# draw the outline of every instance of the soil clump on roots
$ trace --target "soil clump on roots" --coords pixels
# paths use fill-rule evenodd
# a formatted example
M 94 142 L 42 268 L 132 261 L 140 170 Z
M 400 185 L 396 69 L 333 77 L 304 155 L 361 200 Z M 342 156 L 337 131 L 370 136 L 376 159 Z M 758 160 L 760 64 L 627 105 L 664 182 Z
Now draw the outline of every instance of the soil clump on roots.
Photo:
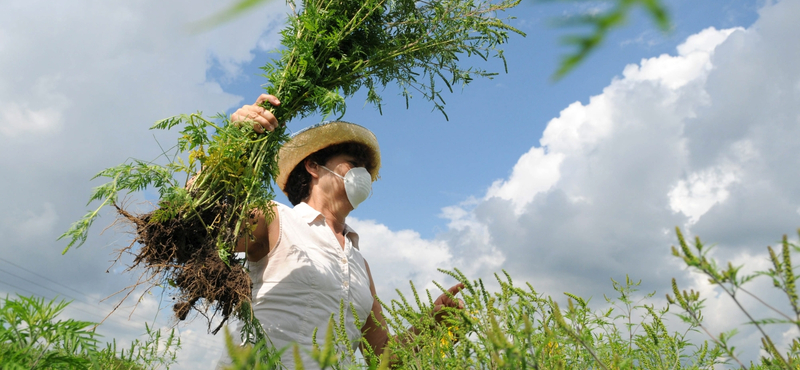
M 240 260 L 232 253 L 226 262 L 221 259 L 216 247 L 215 238 L 211 235 L 205 225 L 213 225 L 219 209 L 213 209 L 206 212 L 199 218 L 182 218 L 180 214 L 165 221 L 156 221 L 156 211 L 140 215 L 132 215 L 120 207 L 115 205 L 119 214 L 135 226 L 136 236 L 131 245 L 121 251 L 134 254 L 134 260 L 129 270 L 140 267 L 145 269 L 137 284 L 131 288 L 146 283 L 174 287 L 178 292 L 172 297 L 175 301 L 173 308 L 175 316 L 180 320 L 184 320 L 193 308 L 210 321 L 215 314 L 220 314 L 223 321 L 212 331 L 215 335 L 231 315 L 236 313 L 241 305 L 250 301 L 251 293 L 251 281 Z M 136 244 L 142 245 L 138 250 L 132 250 Z M 212 315 L 207 314 L 210 309 Z

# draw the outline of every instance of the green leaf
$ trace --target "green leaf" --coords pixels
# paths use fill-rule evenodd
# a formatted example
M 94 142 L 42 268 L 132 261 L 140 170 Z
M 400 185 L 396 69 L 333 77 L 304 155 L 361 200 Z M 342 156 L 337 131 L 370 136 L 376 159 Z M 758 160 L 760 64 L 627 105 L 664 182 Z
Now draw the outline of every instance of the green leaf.
M 226 9 L 221 11 L 202 20 L 191 24 L 189 28 L 196 33 L 208 31 L 222 24 L 230 21 L 242 15 L 258 6 L 271 2 L 273 0 L 238 0 L 238 1 Z

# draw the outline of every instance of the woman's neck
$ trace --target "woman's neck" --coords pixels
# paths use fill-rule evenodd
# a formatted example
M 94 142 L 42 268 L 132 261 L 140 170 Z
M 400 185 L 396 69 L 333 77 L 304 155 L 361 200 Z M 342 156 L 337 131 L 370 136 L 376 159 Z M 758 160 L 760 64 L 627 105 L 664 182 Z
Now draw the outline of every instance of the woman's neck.
M 348 204 L 346 205 L 342 205 L 334 199 L 320 196 L 313 196 L 313 193 L 306 201 L 307 204 L 322 214 L 325 218 L 327 225 L 337 234 L 342 234 L 344 231 L 346 218 L 351 210 L 352 207 Z

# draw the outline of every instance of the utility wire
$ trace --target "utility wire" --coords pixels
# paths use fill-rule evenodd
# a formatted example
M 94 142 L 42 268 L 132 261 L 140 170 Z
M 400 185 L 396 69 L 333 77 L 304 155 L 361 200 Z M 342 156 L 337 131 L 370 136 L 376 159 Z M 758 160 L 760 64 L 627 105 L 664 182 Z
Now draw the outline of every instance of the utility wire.
M 58 291 L 15 274 L 1 268 L 0 267 L 0 272 L 2 272 L 37 286 L 48 290 L 54 292 L 59 296 L 64 296 L 75 301 L 94 307 L 96 307 L 87 302 L 83 301 L 71 296 Z M 90 312 L 80 308 L 81 307 L 73 306 L 72 308 L 79 311 L 98 317 L 103 318 L 105 317 L 103 315 L 96 312 Z M 34 293 L 29 290 L 25 289 L 27 291 L 39 297 L 39 294 Z M 11 284 L 6 283 L 7 285 Z
M 20 269 L 37 276 L 59 286 L 77 293 L 82 295 L 86 295 L 85 293 L 51 279 L 43 275 L 37 273 L 29 269 L 19 265 L 0 256 L 0 260 Z
M 28 273 L 36 276 L 56 285 L 74 292 L 84 297 L 86 297 L 90 300 L 93 300 L 94 298 L 84 293 L 38 273 L 32 270 L 0 256 L 0 260 Z M 95 307 L 95 305 L 75 298 L 65 294 L 46 287 L 43 288 L 50 290 L 79 302 L 85 304 Z M 134 312 L 132 314 L 149 322 L 152 319 L 150 319 Z M 163 294 L 166 293 L 162 290 L 161 296 L 159 300 L 159 308 L 161 307 L 161 303 L 163 299 Z M 153 318 L 151 324 L 157 323 L 157 318 L 160 308 L 156 314 L 156 318 Z M 101 302 L 101 304 L 105 304 L 110 308 L 112 308 L 110 304 Z M 4 270 L 4 272 L 19 277 Z M 28 292 L 37 295 L 29 290 L 25 290 Z M 107 318 L 99 314 L 95 315 L 101 316 L 105 319 Z M 170 324 L 166 322 L 165 326 L 170 326 Z M 35 284 L 41 286 L 41 285 L 34 283 Z
M 58 295 L 65 296 L 74 300 L 78 300 L 77 299 L 73 297 L 43 285 L 23 277 L 10 272 L 4 269 L 0 268 L 0 272 L 3 272 L 9 275 L 16 277 L 16 278 L 37 286 L 46 289 L 55 293 Z
M 20 266 L 4 258 L 0 257 L 1 260 L 14 266 L 31 274 L 77 293 L 92 300 L 93 298 L 86 294 L 75 289 L 57 282 L 22 266 Z M 48 290 L 60 295 L 65 296 L 79 302 L 95 307 L 97 304 L 93 304 L 45 286 L 27 279 L 18 275 L 12 273 L 0 268 L 0 270 L 6 273 Z M 133 315 L 143 319 L 154 324 L 156 323 L 155 319 L 148 318 L 134 312 Z M 107 303 L 97 302 L 100 304 L 106 305 L 111 309 L 111 305 Z
M 90 300 L 95 299 L 85 293 L 60 283 L 38 273 L 29 269 L 12 262 L 0 256 L 0 260 L 1 260 L 29 273 L 59 286 L 70 290 L 77 293 L 82 296 L 87 298 Z M 110 308 L 112 308 L 110 304 L 101 302 L 93 304 L 56 290 L 51 288 L 29 280 L 25 278 L 0 268 L 1 271 L 53 292 L 62 296 L 65 296 L 73 300 L 95 307 L 99 304 L 105 305 Z M 134 312 L 133 315 L 143 319 L 154 324 L 158 321 L 154 319 L 148 318 Z M 106 316 L 99 315 L 104 318 Z
M 215 343 L 211 340 L 206 338 L 201 338 L 185 335 L 187 336 L 181 335 L 181 330 L 177 330 L 178 337 L 179 337 L 182 343 L 187 343 L 198 347 L 209 348 L 217 348 L 221 346 L 219 343 Z M 19 291 L 24 291 L 29 293 L 35 296 L 41 296 L 41 295 L 30 290 L 16 286 L 16 285 L 0 280 L 0 284 L 8 286 Z M 118 324 L 124 324 L 123 319 L 116 317 L 111 318 L 116 320 Z M 91 313 L 80 309 L 76 307 L 72 308 L 91 314 Z M 103 315 L 95 314 L 101 317 Z M 137 336 L 143 336 L 143 334 Z
M 15 289 L 25 291 L 34 295 L 34 296 L 38 296 L 40 294 L 37 294 L 27 289 L 21 288 L 14 285 L 1 280 L 0 279 L 0 284 L 3 284 L 11 287 Z
M 93 307 L 97 306 L 46 286 L 13 273 L 1 268 L 0 267 L 0 272 L 2 272 L 20 279 L 29 283 L 56 293 L 57 295 L 64 296 L 78 302 Z M 207 348 L 210 347 L 217 347 L 207 342 L 202 338 L 190 337 L 186 337 L 181 337 L 182 341 L 189 339 L 190 344 L 200 345 Z M 37 296 L 41 296 L 27 289 L 21 288 L 1 280 L 0 282 L 15 289 L 22 290 Z M 104 315 L 84 310 L 78 307 L 73 306 L 73 309 L 92 315 L 106 319 Z M 15 264 L 11 263 L 11 264 L 32 274 L 52 282 L 53 281 L 49 279 Z M 128 321 L 118 316 L 111 316 L 110 318 L 119 324 L 123 324 Z M 134 312 L 131 314 L 149 321 L 151 320 Z M 85 293 L 77 292 L 82 295 L 88 297 Z M 4 262 L 9 262 L 1 257 L 0 257 Z M 152 324 L 158 323 L 154 321 Z M 164 325 L 169 327 L 169 324 Z M 69 289 L 75 291 L 71 288 L 67 288 Z M 64 285 L 56 283 L 62 286 Z

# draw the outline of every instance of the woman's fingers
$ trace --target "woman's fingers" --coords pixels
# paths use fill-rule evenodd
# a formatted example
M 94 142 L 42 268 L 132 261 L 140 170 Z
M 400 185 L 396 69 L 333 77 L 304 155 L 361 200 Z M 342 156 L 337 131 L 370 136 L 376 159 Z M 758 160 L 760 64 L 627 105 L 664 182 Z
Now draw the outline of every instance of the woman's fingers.
M 259 115 L 257 118 L 257 122 L 261 124 L 262 128 L 272 131 L 278 127 L 279 123 L 276 117 L 269 110 L 265 109 L 260 106 L 265 101 L 269 103 L 274 106 L 278 106 L 281 104 L 280 100 L 276 97 L 272 95 L 268 94 L 261 94 L 258 98 L 254 106 L 258 108 L 256 110 Z
M 272 129 L 269 121 L 263 112 L 266 110 L 257 105 L 246 105 L 243 106 L 231 115 L 231 120 L 234 124 L 238 125 L 243 122 L 252 122 L 254 130 L 259 133 L 263 133 L 267 130 L 271 130 Z
M 462 283 L 459 283 L 448 289 L 448 292 L 454 296 L 460 292 L 466 286 Z
M 255 104 L 243 106 L 231 115 L 231 121 L 237 125 L 241 122 L 249 121 L 253 122 L 253 127 L 256 132 L 261 134 L 276 129 L 279 125 L 277 118 L 268 110 L 260 106 L 262 103 L 267 102 L 274 106 L 280 105 L 280 101 L 275 96 L 267 94 L 263 94 L 258 97 Z
M 264 133 L 266 129 L 266 131 L 270 131 L 277 127 L 277 121 L 270 111 L 268 111 L 258 105 L 253 105 L 246 108 L 247 120 L 254 121 L 253 125 L 254 129 L 259 133 Z M 271 122 L 270 117 L 272 120 Z
M 272 95 L 268 94 L 261 94 L 257 99 L 255 105 L 259 105 L 267 100 L 271 105 L 276 106 L 280 105 L 281 103 L 278 98 Z
M 465 287 L 463 283 L 459 283 L 448 289 L 447 292 L 439 296 L 434 303 L 434 310 L 435 317 L 437 321 L 441 321 L 445 316 L 442 310 L 446 307 L 461 309 L 465 309 L 465 304 L 463 300 L 455 298 L 455 295 L 459 293 Z

